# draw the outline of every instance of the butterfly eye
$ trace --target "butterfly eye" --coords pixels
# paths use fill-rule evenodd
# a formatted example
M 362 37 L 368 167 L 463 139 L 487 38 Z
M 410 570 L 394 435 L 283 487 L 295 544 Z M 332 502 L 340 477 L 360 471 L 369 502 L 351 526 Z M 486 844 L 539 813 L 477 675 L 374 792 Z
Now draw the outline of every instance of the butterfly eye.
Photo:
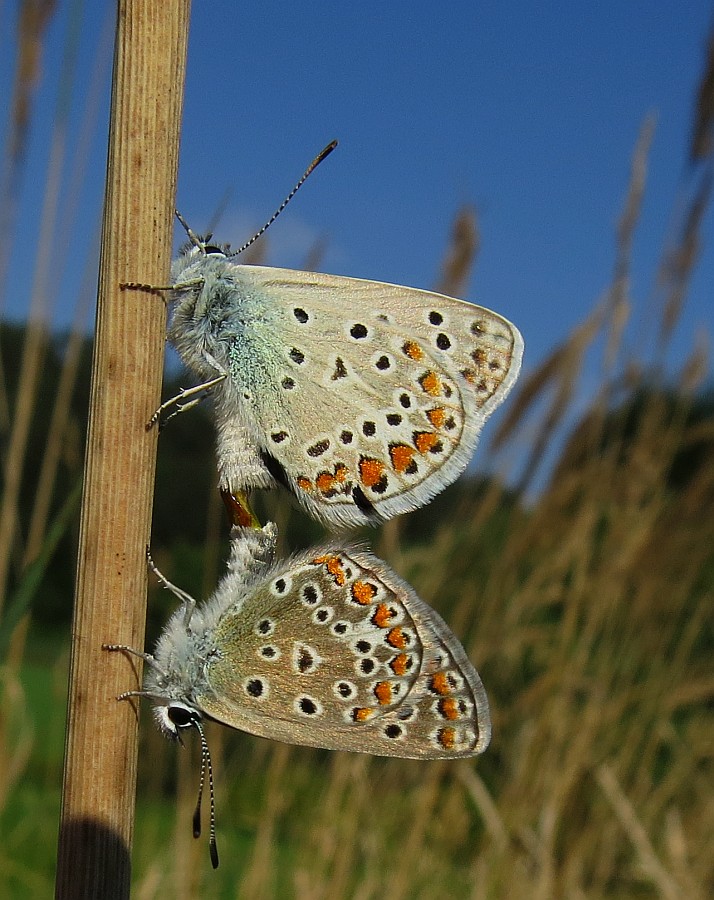
M 199 718 L 198 714 L 182 706 L 177 705 L 175 706 L 169 706 L 167 712 L 167 716 L 170 722 L 178 728 L 185 728 L 192 727 Z
M 204 251 L 206 255 L 219 255 L 226 256 L 228 248 L 227 246 L 221 246 L 213 244 L 206 244 L 204 247 Z

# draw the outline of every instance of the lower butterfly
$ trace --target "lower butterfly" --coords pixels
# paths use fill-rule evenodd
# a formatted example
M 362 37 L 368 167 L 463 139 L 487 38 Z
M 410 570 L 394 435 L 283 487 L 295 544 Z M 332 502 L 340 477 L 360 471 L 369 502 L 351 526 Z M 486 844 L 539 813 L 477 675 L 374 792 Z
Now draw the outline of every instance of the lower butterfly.
M 201 383 L 167 402 L 157 414 L 174 404 L 186 409 L 208 388 L 215 400 L 219 486 L 237 496 L 254 488 L 286 487 L 312 517 L 331 527 L 373 524 L 422 506 L 459 476 L 473 455 L 482 426 L 511 390 L 520 368 L 524 343 L 518 330 L 502 316 L 471 303 L 423 290 L 341 276 L 237 264 L 229 248 L 198 237 L 179 216 L 190 240 L 172 265 L 170 292 L 171 319 L 168 338 Z M 331 143 L 310 166 L 287 199 L 291 197 L 322 158 L 335 146 Z
M 183 602 L 167 624 L 153 656 L 114 644 L 104 648 L 142 656 L 147 665 L 143 690 L 125 692 L 119 699 L 137 696 L 151 699 L 157 724 L 168 737 L 179 738 L 181 732 L 194 727 L 201 736 L 204 768 L 212 782 L 209 753 L 201 725 L 206 718 L 261 736 L 299 745 L 417 759 L 448 759 L 474 756 L 486 750 L 491 733 L 488 703 L 481 681 L 463 648 L 439 615 L 384 563 L 365 550 L 333 543 L 275 562 L 276 528 L 271 522 L 262 529 L 234 528 L 228 572 L 210 599 L 201 606 L 154 569 L 161 582 Z M 213 812 L 211 816 L 211 854 L 216 866 Z

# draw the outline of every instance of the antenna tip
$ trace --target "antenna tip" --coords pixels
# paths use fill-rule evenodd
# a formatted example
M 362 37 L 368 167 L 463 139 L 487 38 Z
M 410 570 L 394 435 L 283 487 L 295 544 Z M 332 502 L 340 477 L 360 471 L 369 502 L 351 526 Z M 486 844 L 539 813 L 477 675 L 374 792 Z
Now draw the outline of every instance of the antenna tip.
M 338 141 L 335 139 L 328 144 L 318 155 L 313 162 L 310 167 L 310 171 L 322 162 L 338 145 Z
M 326 146 L 320 155 L 320 157 L 324 159 L 328 155 L 338 146 L 338 140 L 334 139 Z
M 209 844 L 210 855 L 212 866 L 216 870 L 219 866 L 219 859 L 218 855 L 217 846 L 215 840 L 211 840 Z
M 288 200 L 293 196 L 296 191 L 304 182 L 314 170 L 317 166 L 321 164 L 324 160 L 337 146 L 338 142 L 337 140 L 333 140 L 320 152 L 310 164 L 296 187 L 288 198 Z

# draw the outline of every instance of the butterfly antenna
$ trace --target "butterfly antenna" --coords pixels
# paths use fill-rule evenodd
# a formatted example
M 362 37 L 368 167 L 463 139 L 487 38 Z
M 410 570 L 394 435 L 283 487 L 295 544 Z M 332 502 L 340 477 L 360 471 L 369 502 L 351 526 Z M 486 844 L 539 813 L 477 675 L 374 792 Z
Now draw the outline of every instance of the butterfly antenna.
M 306 169 L 302 176 L 266 224 L 249 240 L 237 250 L 230 254 L 229 257 L 236 256 L 248 249 L 255 241 L 259 239 L 278 217 L 295 195 L 318 165 L 336 148 L 338 141 L 333 140 L 319 153 Z M 189 238 L 193 241 L 190 231 L 181 219 L 189 234 Z
M 209 795 L 210 805 L 209 830 L 209 849 L 212 866 L 216 870 L 219 865 L 216 837 L 215 818 L 215 798 L 212 765 L 209 748 L 203 729 L 198 721 L 194 720 L 194 724 L 200 736 L 201 746 L 201 772 L 197 802 L 193 817 L 193 832 L 194 838 L 199 838 L 201 834 L 201 805 L 206 771 L 208 775 Z
M 177 218 L 186 232 L 190 242 L 199 249 L 204 250 L 206 241 L 200 239 L 190 227 L 179 211 L 175 209 L 174 211 Z

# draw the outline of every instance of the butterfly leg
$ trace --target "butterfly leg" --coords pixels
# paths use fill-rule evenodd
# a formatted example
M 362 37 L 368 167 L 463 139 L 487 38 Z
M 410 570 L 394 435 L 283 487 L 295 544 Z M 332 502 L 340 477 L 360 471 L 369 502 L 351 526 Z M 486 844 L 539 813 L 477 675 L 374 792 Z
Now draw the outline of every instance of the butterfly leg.
M 195 396 L 210 390 L 218 384 L 225 380 L 227 373 L 222 373 L 214 378 L 188 389 L 181 389 L 178 394 L 161 404 L 151 417 L 146 426 L 147 431 L 151 429 L 159 420 L 163 412 L 175 405 L 176 409 L 165 419 L 163 424 L 171 418 L 197 405 L 204 398 L 200 396 Z M 186 402 L 187 398 L 193 398 Z
M 125 645 L 113 644 L 102 644 L 102 649 L 111 652 L 121 652 L 141 658 L 145 662 L 153 667 L 156 667 L 156 661 L 152 655 L 135 649 Z
M 139 651 L 126 645 L 112 644 L 102 644 L 102 649 L 109 652 L 119 652 L 142 659 L 144 663 L 166 678 L 166 674 L 161 668 L 151 654 Z M 148 696 L 142 691 L 126 691 L 117 696 L 116 700 L 125 700 L 134 697 Z
M 188 281 L 170 285 L 152 285 L 147 283 L 135 282 L 120 282 L 119 286 L 121 290 L 128 290 L 145 291 L 155 293 L 167 291 L 190 289 L 196 287 L 202 287 L 205 281 L 202 277 Z
M 192 615 L 196 605 L 196 601 L 192 596 L 175 585 L 164 576 L 155 564 L 151 556 L 149 549 L 147 545 L 146 551 L 147 563 L 149 568 L 157 578 L 163 587 L 171 591 L 181 602 L 184 608 L 184 624 L 187 629 Z

